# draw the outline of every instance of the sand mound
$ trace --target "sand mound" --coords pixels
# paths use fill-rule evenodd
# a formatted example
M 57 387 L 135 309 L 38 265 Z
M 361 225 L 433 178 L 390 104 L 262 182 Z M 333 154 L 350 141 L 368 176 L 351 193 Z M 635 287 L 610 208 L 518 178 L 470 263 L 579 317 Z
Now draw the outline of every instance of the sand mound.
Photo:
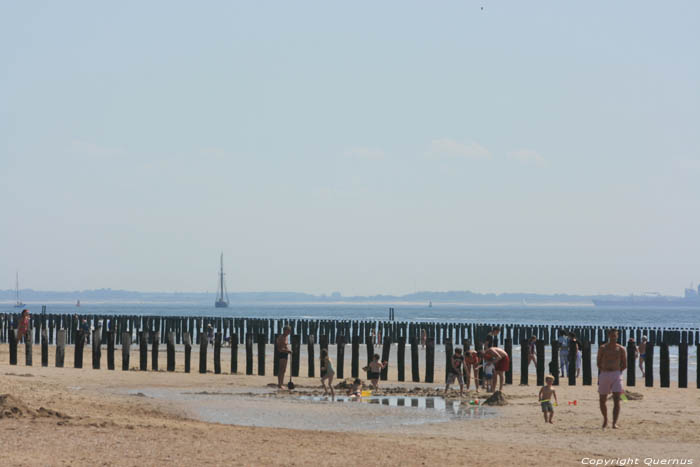
M 639 400 L 643 399 L 643 395 L 642 394 L 626 390 L 625 391 L 624 393 L 628 400 Z
M 491 406 L 492 405 L 496 405 L 500 406 L 508 404 L 507 403 L 505 396 L 501 391 L 495 391 L 489 398 L 485 400 L 484 404 Z
M 32 409 L 25 404 L 19 399 L 9 394 L 0 394 L 0 419 L 7 418 L 18 418 L 29 417 L 33 418 L 40 417 L 52 417 L 64 419 L 68 419 L 69 417 L 59 412 L 41 407 L 37 410 Z

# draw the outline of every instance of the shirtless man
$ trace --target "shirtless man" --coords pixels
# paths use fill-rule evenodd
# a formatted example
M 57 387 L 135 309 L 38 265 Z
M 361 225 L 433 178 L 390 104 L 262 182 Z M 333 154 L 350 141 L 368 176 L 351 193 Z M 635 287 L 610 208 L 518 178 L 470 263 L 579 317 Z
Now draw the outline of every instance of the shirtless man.
M 638 347 L 639 361 L 639 368 L 642 373 L 642 377 L 645 377 L 645 362 L 646 348 L 648 339 L 647 336 L 642 336 L 642 341 Z
M 598 380 L 599 392 L 600 411 L 603 416 L 603 423 L 602 428 L 606 428 L 608 423 L 607 410 L 607 400 L 608 396 L 612 391 L 614 404 L 612 429 L 619 428 L 618 421 L 620 410 L 620 400 L 623 390 L 622 379 L 622 375 L 627 366 L 627 357 L 625 348 L 617 343 L 618 333 L 617 329 L 609 329 L 607 333 L 608 339 L 607 343 L 600 345 L 597 356 L 597 366 L 600 372 Z
M 505 379 L 505 373 L 509 368 L 510 360 L 506 351 L 496 346 L 494 346 L 487 349 L 484 353 L 484 361 L 491 361 L 495 366 L 495 376 L 499 381 L 499 391 L 502 391 L 503 386 Z M 494 390 L 495 388 L 495 379 L 494 380 Z
M 278 388 L 283 388 L 283 384 L 286 371 L 287 367 L 288 357 L 291 352 L 289 349 L 287 339 L 288 336 L 291 332 L 291 326 L 285 326 L 283 330 L 283 334 L 277 337 L 276 344 L 279 355 L 278 372 Z

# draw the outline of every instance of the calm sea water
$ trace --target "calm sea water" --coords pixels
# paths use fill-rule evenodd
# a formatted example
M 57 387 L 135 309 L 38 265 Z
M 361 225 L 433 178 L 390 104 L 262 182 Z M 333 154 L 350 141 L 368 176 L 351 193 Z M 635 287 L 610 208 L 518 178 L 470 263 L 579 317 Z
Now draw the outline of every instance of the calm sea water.
M 670 308 L 602 308 L 593 306 L 559 305 L 469 305 L 435 304 L 430 308 L 425 305 L 400 305 L 394 305 L 396 321 L 409 321 L 467 322 L 572 325 L 615 325 L 619 326 L 696 328 L 700 326 L 700 309 Z M 82 303 L 80 307 L 64 303 L 45 303 L 48 313 L 113 314 L 179 316 L 209 316 L 275 318 L 335 319 L 350 320 L 387 320 L 390 304 L 233 304 L 229 309 L 215 309 L 211 303 Z M 0 313 L 14 313 L 19 311 L 9 303 L 0 304 Z M 41 303 L 30 303 L 26 305 L 34 315 L 41 312 Z

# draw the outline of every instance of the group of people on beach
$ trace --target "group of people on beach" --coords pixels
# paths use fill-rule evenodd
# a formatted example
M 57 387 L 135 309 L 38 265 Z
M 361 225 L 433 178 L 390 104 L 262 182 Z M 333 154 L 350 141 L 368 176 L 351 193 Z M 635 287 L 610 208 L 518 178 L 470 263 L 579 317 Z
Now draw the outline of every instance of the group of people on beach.
M 470 376 L 474 375 L 475 389 L 479 391 L 479 369 L 483 370 L 486 391 L 495 391 L 498 379 L 498 391 L 502 390 L 505 380 L 505 372 L 509 370 L 510 360 L 507 352 L 498 346 L 499 328 L 493 328 L 488 334 L 484 348 L 479 351 L 455 348 L 447 370 L 446 393 L 451 385 L 457 381 L 460 387 L 460 396 L 464 396 L 465 380 L 467 391 L 470 386 Z M 611 329 L 607 331 L 607 341 L 599 347 L 597 356 L 599 405 L 603 420 L 603 429 L 608 426 L 607 400 L 612 393 L 613 405 L 612 428 L 620 428 L 618 422 L 621 409 L 621 400 L 624 392 L 622 380 L 623 372 L 627 367 L 627 353 L 625 347 L 618 344 L 618 330 Z M 550 374 L 545 377 L 545 384 L 538 393 L 538 400 L 546 423 L 553 423 L 554 406 L 558 405 L 557 395 L 553 385 L 555 378 Z M 290 352 L 288 338 L 292 328 L 286 326 L 276 342 L 276 349 L 279 355 L 278 365 L 278 387 L 282 389 Z M 335 392 L 332 384 L 335 376 L 335 371 L 327 350 L 321 349 L 321 381 L 325 394 L 335 398 Z M 370 363 L 364 368 L 373 388 L 378 388 L 381 373 L 387 366 L 387 361 L 380 361 L 379 354 L 374 354 Z M 361 379 L 355 379 L 352 387 L 348 390 L 348 394 L 357 396 L 361 395 L 362 383 Z M 640 368 L 646 345 L 646 336 L 639 348 L 635 347 L 637 353 L 640 357 Z M 571 333 L 562 333 L 567 340 L 565 346 L 562 342 L 562 348 L 570 349 L 568 338 L 576 341 L 576 336 Z M 534 335 L 529 341 L 530 349 L 534 350 L 536 339 Z M 580 352 L 580 346 L 576 344 L 576 353 Z M 568 351 L 563 361 L 569 361 Z M 580 367 L 577 354 L 577 369 Z M 532 350 L 530 357 L 537 354 Z
M 617 329 L 608 329 L 607 334 L 607 342 L 599 346 L 597 357 L 599 405 L 603 420 L 602 429 L 608 428 L 608 416 L 607 401 L 611 394 L 613 399 L 613 413 L 612 428 L 616 429 L 621 427 L 618 422 L 621 409 L 621 403 L 624 392 L 623 381 L 623 373 L 627 366 L 627 352 L 624 346 L 617 343 L 619 333 Z M 538 398 L 545 422 L 552 423 L 554 408 L 558 403 L 556 392 L 553 388 L 554 376 L 548 374 L 545 378 L 545 384 L 540 390 Z
M 501 328 L 495 327 L 489 331 L 484 344 L 477 349 L 462 350 L 461 348 L 455 348 L 450 364 L 447 369 L 446 394 L 451 384 L 457 380 L 460 386 L 460 396 L 464 395 L 465 382 L 468 391 L 471 384 L 470 379 L 473 374 L 475 388 L 478 393 L 480 387 L 489 392 L 494 392 L 498 383 L 498 390 L 502 390 L 505 380 L 505 374 L 510 366 L 510 358 L 505 350 L 498 346 L 498 336 Z

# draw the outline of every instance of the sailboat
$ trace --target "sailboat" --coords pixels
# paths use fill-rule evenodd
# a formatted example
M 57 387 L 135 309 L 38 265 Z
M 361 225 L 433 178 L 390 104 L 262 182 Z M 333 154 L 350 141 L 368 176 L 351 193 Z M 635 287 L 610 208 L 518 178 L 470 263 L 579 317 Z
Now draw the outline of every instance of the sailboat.
M 223 252 L 220 258 L 220 263 L 219 282 L 217 286 L 217 298 L 215 302 L 215 308 L 227 308 L 229 304 L 229 301 L 224 281 L 223 260 Z
M 16 273 L 16 304 L 13 306 L 16 308 L 20 308 L 25 306 L 25 305 L 20 299 L 19 290 L 18 277 L 18 273 Z
M 76 303 L 76 307 L 80 307 L 81 306 L 79 298 Z

